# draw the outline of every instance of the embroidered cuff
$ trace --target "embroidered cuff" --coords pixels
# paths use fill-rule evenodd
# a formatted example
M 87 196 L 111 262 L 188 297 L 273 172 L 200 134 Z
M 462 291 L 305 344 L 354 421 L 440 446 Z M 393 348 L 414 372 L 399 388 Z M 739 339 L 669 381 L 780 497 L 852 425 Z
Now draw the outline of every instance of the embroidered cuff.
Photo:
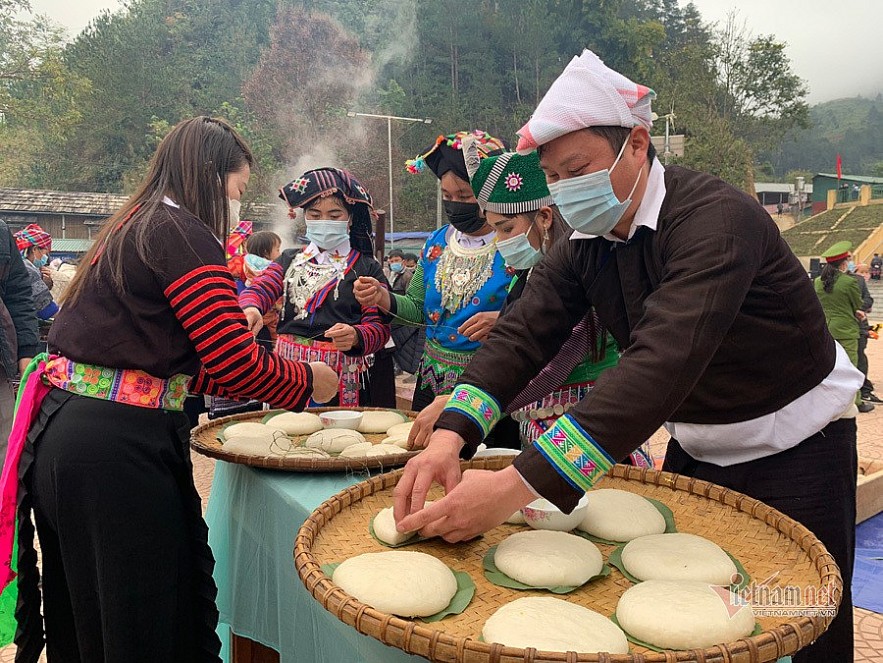
M 481 440 L 486 437 L 502 416 L 499 404 L 490 394 L 472 385 L 466 384 L 460 384 L 455 386 L 444 412 L 456 412 L 465 416 L 481 430 Z
M 614 459 L 569 415 L 564 415 L 558 419 L 554 426 L 535 441 L 535 446 L 563 478 L 575 488 L 584 491 L 589 489 L 614 465 Z

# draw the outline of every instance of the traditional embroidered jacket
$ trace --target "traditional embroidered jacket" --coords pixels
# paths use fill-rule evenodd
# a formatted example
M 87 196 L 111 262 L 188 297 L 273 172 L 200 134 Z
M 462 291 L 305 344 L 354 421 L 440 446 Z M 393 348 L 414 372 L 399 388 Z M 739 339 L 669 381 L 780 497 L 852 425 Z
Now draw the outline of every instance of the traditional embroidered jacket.
M 291 284 L 286 284 L 286 278 L 291 279 L 290 269 L 293 261 L 305 259 L 301 250 L 291 249 L 285 251 L 243 291 L 239 298 L 241 307 L 255 307 L 263 313 L 269 311 L 280 297 L 285 297 L 284 306 L 277 329 L 278 334 L 292 335 L 315 340 L 329 341 L 323 335 L 326 330 L 338 322 L 355 327 L 359 342 L 347 355 L 363 355 L 374 354 L 383 348 L 390 336 L 389 324 L 384 323 L 377 307 L 360 307 L 353 294 L 354 281 L 360 276 L 371 276 L 386 284 L 386 280 L 379 264 L 373 257 L 364 255 L 354 249 L 350 251 L 342 268 L 342 278 L 333 278 L 317 291 L 306 303 L 303 310 L 293 304 Z
M 473 249 L 453 245 L 451 226 L 444 226 L 432 234 L 426 241 L 418 264 L 405 296 L 398 295 L 392 296 L 392 313 L 397 316 L 396 321 L 427 325 L 426 332 L 427 341 L 421 363 L 421 385 L 429 385 L 436 394 L 448 393 L 454 385 L 474 352 L 482 344 L 460 334 L 457 329 L 478 312 L 500 311 L 504 303 L 515 273 L 511 268 L 507 268 L 503 259 L 492 245 Z
M 77 300 L 62 307 L 49 334 L 49 351 L 83 364 L 122 369 L 138 369 L 163 380 L 179 374 L 195 376 L 189 388 L 191 392 L 255 399 L 288 409 L 303 409 L 312 391 L 312 372 L 307 364 L 285 361 L 259 347 L 238 304 L 234 282 L 227 266 L 223 247 L 201 220 L 181 209 L 165 203 L 151 220 L 150 242 L 154 260 L 147 265 L 138 257 L 133 239 L 124 251 L 125 292 L 118 291 L 99 271 L 93 271 Z
M 468 457 L 507 405 L 558 351 L 579 319 L 592 307 L 624 350 L 618 366 L 605 370 L 591 394 L 515 460 L 515 466 L 535 490 L 567 511 L 613 464 L 638 447 L 666 421 L 706 424 L 735 424 L 776 412 L 819 385 L 835 367 L 835 347 L 810 279 L 764 210 L 751 198 L 714 177 L 671 166 L 664 171 L 665 191 L 655 231 L 641 226 L 628 242 L 613 242 L 601 237 L 558 242 L 535 270 L 520 300 L 498 321 L 493 334 L 475 356 L 436 426 L 458 432 L 467 442 L 464 452 Z

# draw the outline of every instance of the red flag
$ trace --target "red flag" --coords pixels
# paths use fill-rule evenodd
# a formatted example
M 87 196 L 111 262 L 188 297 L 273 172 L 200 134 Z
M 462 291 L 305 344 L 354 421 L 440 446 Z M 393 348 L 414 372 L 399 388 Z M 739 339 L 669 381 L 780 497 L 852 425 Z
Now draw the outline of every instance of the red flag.
M 840 154 L 838 152 L 836 159 L 836 172 L 838 180 L 842 178 L 842 159 Z

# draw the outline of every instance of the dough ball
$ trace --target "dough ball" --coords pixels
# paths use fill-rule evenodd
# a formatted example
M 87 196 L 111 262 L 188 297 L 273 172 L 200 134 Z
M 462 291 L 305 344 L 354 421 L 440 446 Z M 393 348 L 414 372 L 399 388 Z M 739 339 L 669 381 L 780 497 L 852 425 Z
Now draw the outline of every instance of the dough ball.
M 612 489 L 590 490 L 587 494 L 588 506 L 583 521 L 577 528 L 605 540 L 621 542 L 629 541 L 640 536 L 663 533 L 666 528 L 665 519 L 655 506 L 642 496 L 622 490 Z
M 512 514 L 505 522 L 509 524 L 520 525 L 526 524 L 526 521 L 521 511 L 519 510 Z
M 399 423 L 390 427 L 386 432 L 387 436 L 392 438 L 403 437 L 407 439 L 414 424 L 413 420 L 405 423 Z
M 346 429 L 325 429 L 308 436 L 304 446 L 322 449 L 330 453 L 339 453 L 351 445 L 362 443 L 366 443 L 365 439 L 359 432 Z
M 704 582 L 650 580 L 633 586 L 624 592 L 616 608 L 616 617 L 623 629 L 635 638 L 661 648 L 679 650 L 710 647 L 717 644 L 729 643 L 750 635 L 755 627 L 755 617 L 750 604 L 741 605 L 741 599 L 725 588 L 712 586 Z
M 524 597 L 508 603 L 497 610 L 486 622 L 482 630 L 483 639 L 489 643 L 499 643 L 506 646 L 525 648 L 532 647 L 542 651 L 588 653 L 605 652 L 613 654 L 626 654 L 629 650 L 628 640 L 622 630 L 607 617 L 582 606 L 561 599 L 548 597 Z
M 602 571 L 603 559 L 599 549 L 591 541 L 569 533 L 549 530 L 531 530 L 510 535 L 497 546 L 493 561 L 499 570 L 516 581 L 532 586 L 579 586 Z
M 392 444 L 380 443 L 382 444 L 373 445 L 372 448 L 367 451 L 367 456 L 371 457 L 374 456 L 389 456 L 401 454 L 403 451 L 401 447 Z
M 234 437 L 226 437 L 226 441 L 222 445 L 224 451 L 238 454 L 262 456 L 267 456 L 274 453 L 274 437 L 267 434 L 242 434 Z
M 398 413 L 393 411 L 369 411 L 364 411 L 362 420 L 358 428 L 359 432 L 372 434 L 385 433 L 393 426 L 401 424 L 405 421 L 404 417 Z
M 298 413 L 292 412 L 286 412 L 269 418 L 266 425 L 277 428 L 284 431 L 287 435 L 292 436 L 309 435 L 323 429 L 323 426 L 320 419 L 316 414 L 305 412 Z
M 382 541 L 390 545 L 398 545 L 407 541 L 413 538 L 417 535 L 416 531 L 402 533 L 397 530 L 394 518 L 393 507 L 388 507 L 378 512 L 373 520 L 373 528 L 375 536 Z M 431 501 L 426 501 L 426 505 L 431 504 Z
M 330 458 L 329 454 L 321 449 L 298 446 L 291 446 L 285 453 L 285 457 L 303 457 L 326 458 Z
M 360 443 L 354 444 L 346 448 L 340 452 L 339 457 L 344 458 L 362 458 L 366 457 L 367 453 L 374 445 L 369 442 L 362 442 Z
M 228 426 L 223 429 L 224 437 L 228 439 L 233 437 L 248 436 L 281 435 L 285 435 L 284 431 L 277 427 L 272 427 L 262 423 L 256 422 L 243 422 L 241 423 L 235 423 Z
M 718 585 L 730 585 L 738 571 L 731 558 L 715 543 L 697 535 L 682 533 L 668 533 L 641 537 L 633 540 L 626 544 L 622 552 L 622 563 L 628 572 L 640 580 L 692 580 Z
M 402 449 L 408 450 L 408 436 L 401 436 L 391 437 L 393 436 L 385 438 L 382 442 L 382 444 L 389 445 L 394 445 Z
M 335 569 L 331 580 L 346 592 L 360 601 L 380 611 L 406 617 L 419 617 L 432 615 L 446 608 L 457 591 L 457 581 L 452 571 L 438 559 L 425 553 L 405 551 L 388 551 L 376 553 L 366 553 L 346 560 Z

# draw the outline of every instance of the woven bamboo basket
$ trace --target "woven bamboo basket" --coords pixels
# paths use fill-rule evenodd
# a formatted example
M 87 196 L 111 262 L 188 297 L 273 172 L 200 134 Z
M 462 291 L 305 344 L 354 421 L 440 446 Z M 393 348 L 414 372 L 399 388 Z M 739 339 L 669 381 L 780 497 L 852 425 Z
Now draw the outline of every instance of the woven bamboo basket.
M 283 455 L 268 455 L 264 456 L 232 453 L 224 450 L 218 436 L 222 429 L 229 424 L 249 421 L 260 422 L 268 413 L 264 411 L 229 416 L 217 419 L 193 429 L 191 433 L 191 448 L 201 454 L 215 459 L 262 468 L 294 472 L 344 472 L 375 469 L 390 469 L 402 466 L 420 451 L 404 451 L 400 454 L 367 458 L 338 458 L 287 457 Z M 386 434 L 363 434 L 366 440 L 376 444 L 387 438 Z M 339 406 L 338 407 L 310 408 L 305 411 L 318 414 L 322 412 L 340 410 Z M 395 410 L 413 420 L 416 416 L 416 412 Z M 384 408 L 352 408 L 359 411 L 384 411 Z
M 439 540 L 423 541 L 407 548 L 434 555 L 454 570 L 468 572 L 477 586 L 474 599 L 462 614 L 451 616 L 437 623 L 425 623 L 382 613 L 354 599 L 337 586 L 319 569 L 322 564 L 338 562 L 361 553 L 386 550 L 368 532 L 368 522 L 378 510 L 392 504 L 392 490 L 402 473 L 402 469 L 361 482 L 331 497 L 312 513 L 298 532 L 294 552 L 296 570 L 309 592 L 330 612 L 343 622 L 384 643 L 431 660 L 461 663 L 543 663 L 547 662 L 640 663 L 768 663 L 806 647 L 826 630 L 834 616 L 758 616 L 760 634 L 701 650 L 657 652 L 632 644 L 629 655 L 555 653 L 509 647 L 478 640 L 485 620 L 501 606 L 523 596 L 549 594 L 543 592 L 511 590 L 491 584 L 482 573 L 482 558 L 490 547 L 522 528 L 503 524 L 470 543 L 452 545 Z M 598 487 L 623 489 L 661 501 L 673 510 L 678 531 L 697 534 L 712 540 L 740 560 L 755 584 L 768 580 L 769 591 L 789 587 L 810 588 L 827 587 L 836 605 L 841 601 L 842 583 L 838 567 L 820 541 L 805 527 L 763 503 L 717 485 L 683 476 L 617 464 Z M 606 615 L 613 615 L 620 596 L 632 584 L 615 568 L 609 576 L 592 582 L 562 597 Z M 464 462 L 464 469 L 501 469 L 511 463 L 511 457 L 495 457 Z M 598 545 L 606 559 L 614 546 Z M 439 499 L 443 493 L 437 486 L 428 498 Z

